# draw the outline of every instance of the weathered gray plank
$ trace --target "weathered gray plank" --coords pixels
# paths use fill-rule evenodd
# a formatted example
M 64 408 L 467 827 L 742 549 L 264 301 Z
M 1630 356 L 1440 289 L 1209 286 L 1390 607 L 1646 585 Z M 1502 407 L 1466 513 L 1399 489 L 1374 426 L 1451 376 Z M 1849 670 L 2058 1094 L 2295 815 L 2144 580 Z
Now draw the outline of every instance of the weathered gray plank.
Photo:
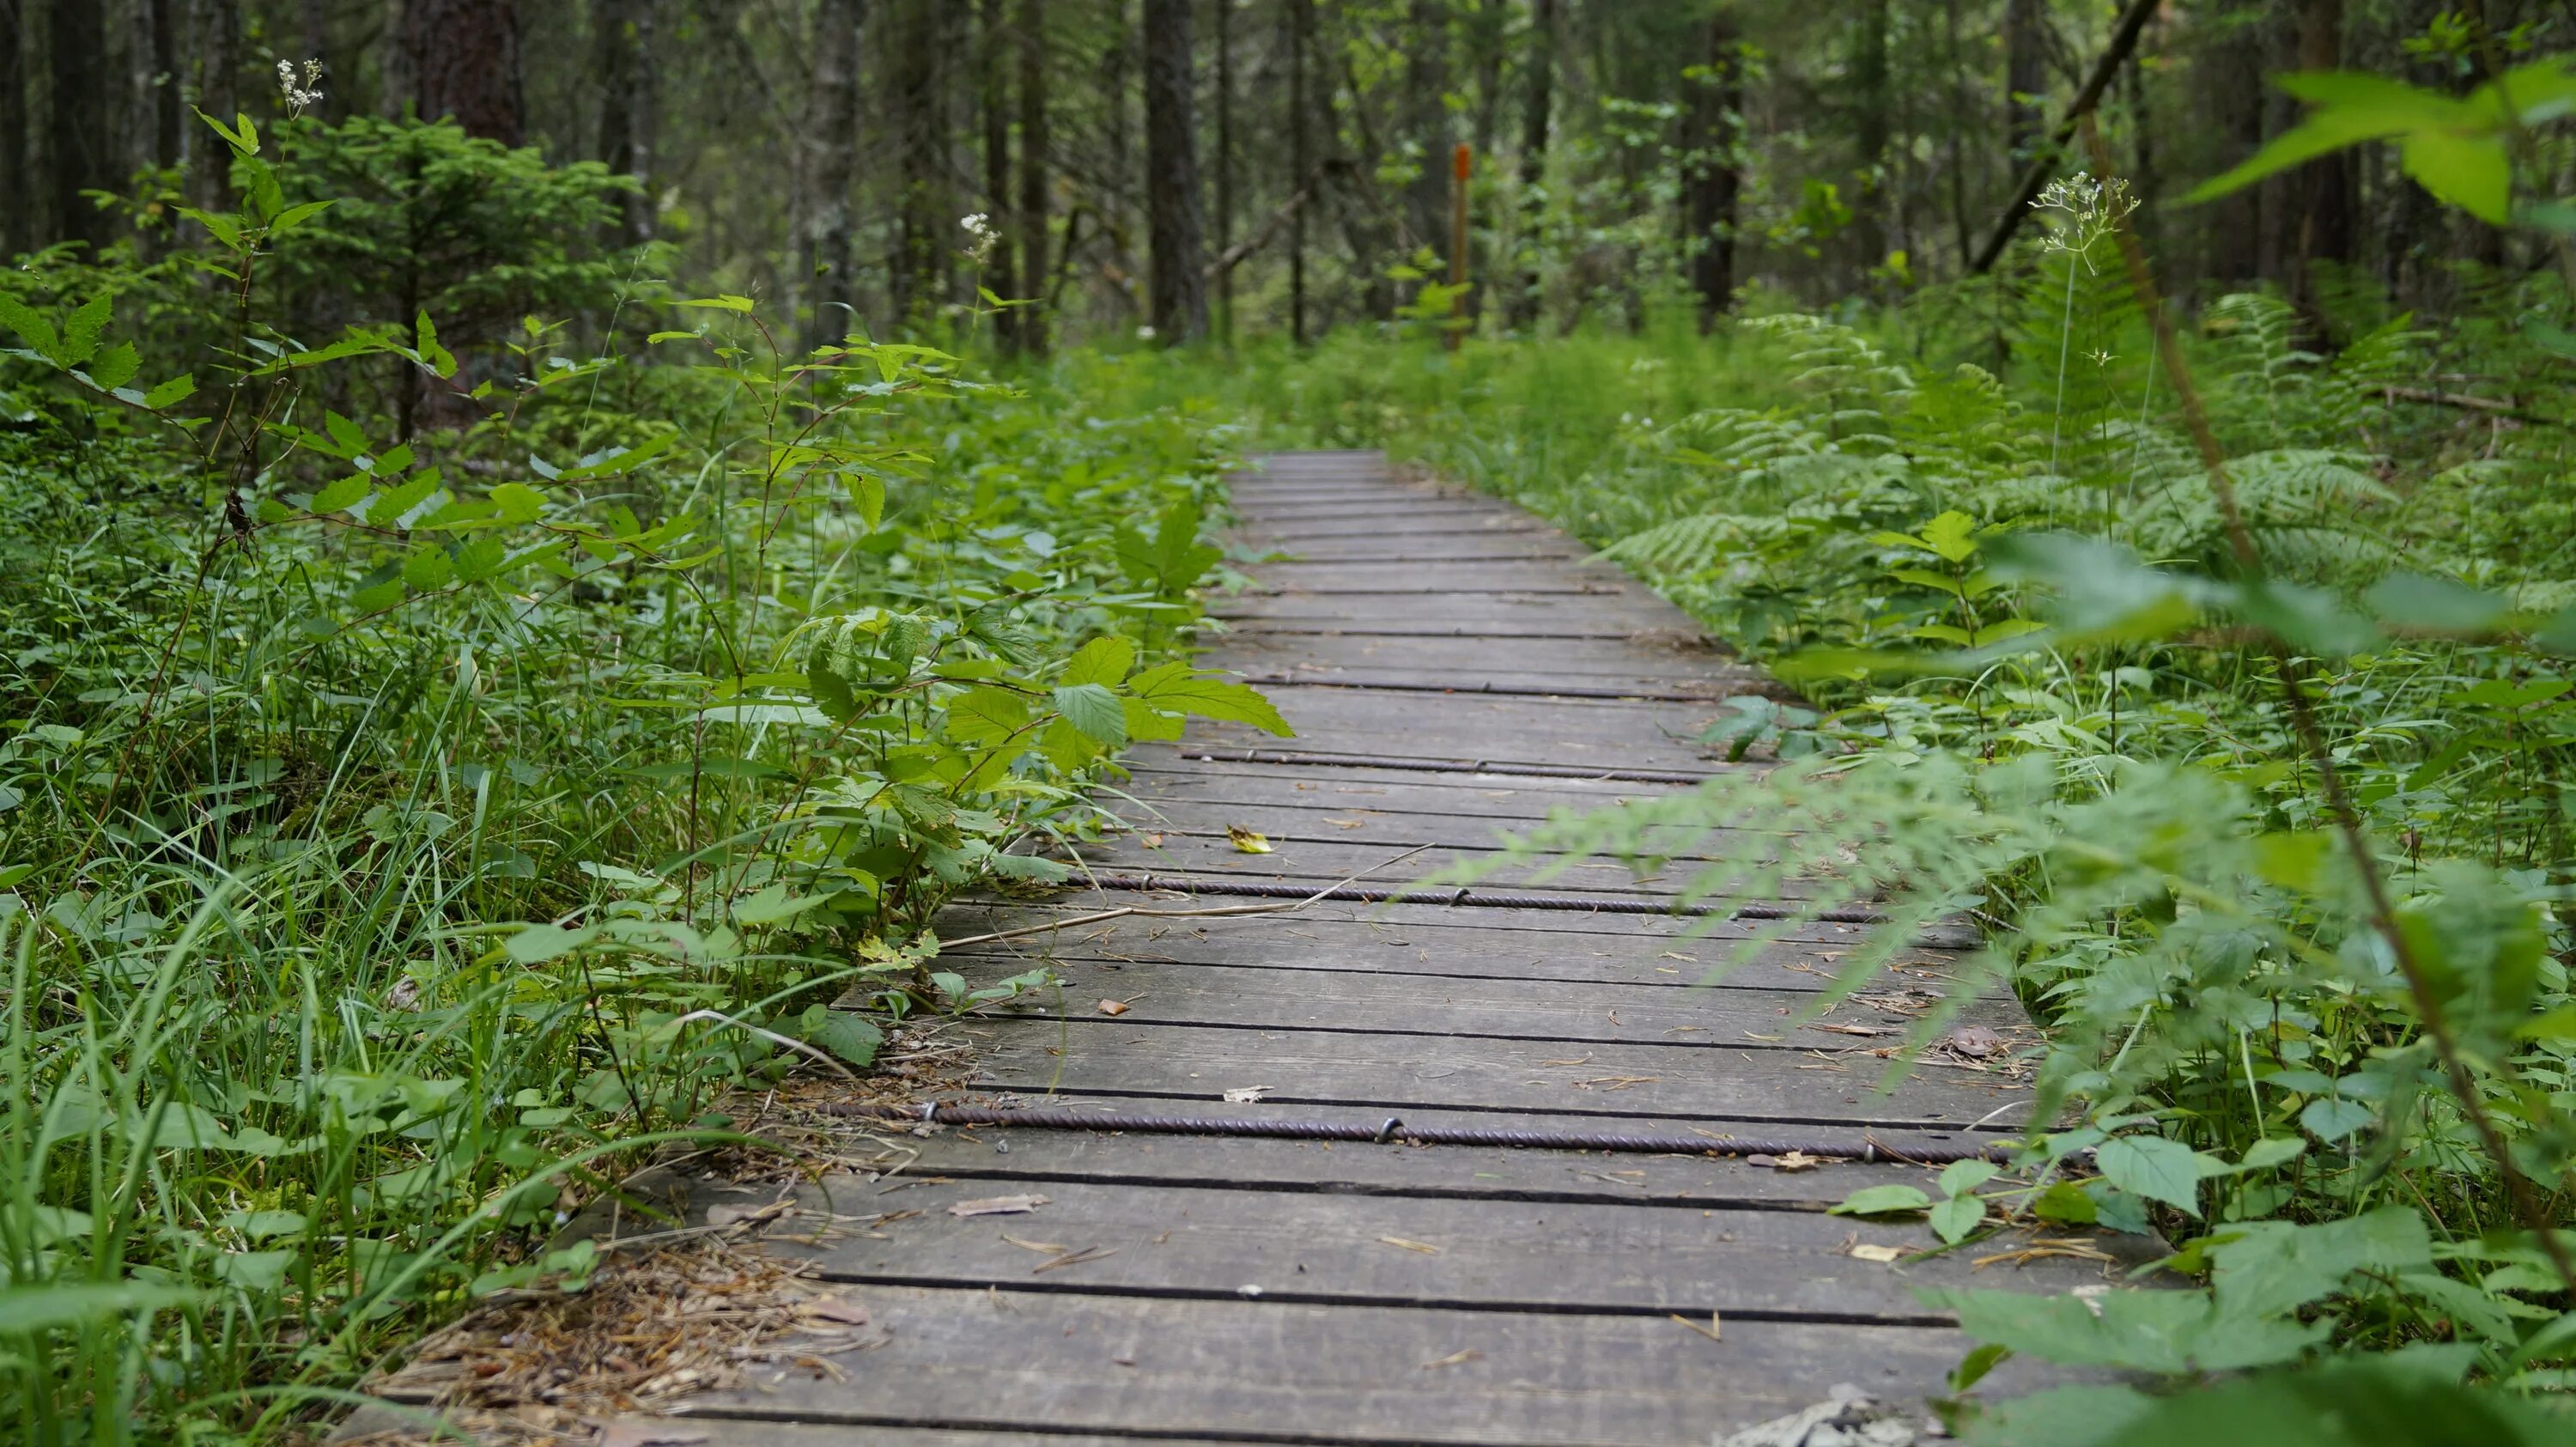
M 795 1189 L 792 1213 L 767 1232 L 771 1251 L 812 1262 L 826 1279 L 890 1286 L 1036 1288 L 1231 1299 L 1249 1282 L 1267 1299 L 1373 1306 L 1531 1308 L 1755 1319 L 1813 1319 L 1937 1326 L 1951 1323 L 1915 1298 L 1916 1285 L 1962 1286 L 1977 1278 L 1969 1256 L 1949 1253 L 1903 1267 L 1851 1256 L 1851 1242 L 1927 1251 L 1940 1243 L 1922 1224 L 1860 1221 L 1811 1211 L 1314 1193 L 1270 1188 L 1088 1183 L 991 1176 L 965 1180 L 931 1177 L 891 1194 L 877 1178 L 831 1177 Z M 2025 1285 L 2060 1291 L 2105 1281 L 2104 1264 L 2058 1256 L 2024 1270 Z M 958 1218 L 949 1207 L 1004 1196 L 1044 1196 L 1031 1212 Z M 873 1217 L 890 1209 L 921 1214 L 835 1231 L 834 1217 Z M 2126 1266 L 2153 1259 L 2132 1248 Z M 743 1201 L 700 1192 L 700 1202 Z
M 1835 1159 L 1815 1168 L 1787 1171 L 1726 1156 L 1525 1150 L 1501 1147 L 1404 1145 L 1208 1135 L 1183 1136 L 1004 1127 L 949 1128 L 901 1142 L 918 1153 L 906 1168 L 907 1175 L 1173 1185 L 1294 1188 L 1326 1195 L 1380 1194 L 1605 1204 L 1638 1203 L 1695 1209 L 1824 1209 L 1864 1186 L 1903 1183 L 1938 1194 L 1931 1169 L 1882 1160 Z M 1415 1110 L 1406 1114 L 1408 1125 L 1593 1132 L 1607 1128 L 1598 1118 Z M 1352 1106 L 1227 1104 L 1211 1115 L 1382 1124 L 1384 1114 Z M 1955 1143 L 1957 1133 L 1874 1132 L 1872 1137 L 1892 1150 Z M 1048 1105 L 1128 1112 L 1133 1101 L 1049 1101 Z
M 1174 831 L 1119 835 L 1105 840 L 1057 847 L 1051 854 L 1103 871 L 1177 873 L 1196 878 L 1311 882 L 1318 888 L 1359 875 L 1382 887 L 1399 887 L 1455 865 L 1487 865 L 1499 852 L 1493 847 L 1425 846 L 1402 840 L 1356 842 L 1291 836 L 1274 837 L 1269 853 L 1245 853 L 1221 833 L 1212 837 Z M 1760 878 L 1750 866 L 1723 866 L 1687 858 L 1642 879 L 1620 862 L 1601 860 L 1492 866 L 1471 888 L 1626 898 L 1670 898 L 1688 888 L 1699 889 L 1702 871 L 1723 871 L 1704 891 L 1712 898 L 1766 901 L 1842 896 L 1842 891 L 1808 880 L 1771 881 Z M 1733 887 L 1734 894 L 1717 893 L 1719 883 Z
M 1745 1045 L 1821 1048 L 1895 1044 L 1905 1039 L 1932 1002 L 1897 991 L 1865 991 L 1808 1019 L 1815 993 L 1751 988 L 1701 992 L 1658 985 L 1280 969 L 1252 965 L 1058 958 L 1052 965 L 1071 982 L 1061 999 L 1046 991 L 995 1008 L 996 1014 L 1043 1016 L 1065 1009 L 1090 1015 L 1101 998 L 1125 1003 L 1124 1021 L 1315 1029 L 1436 1028 L 1445 1034 L 1586 1043 Z M 1969 1007 L 1958 1022 L 2008 1033 L 2025 1025 L 2017 1003 L 1990 998 Z M 1026 967 L 1014 957 L 1005 965 L 969 972 L 970 984 Z
M 980 1047 L 978 1088 L 1040 1094 L 1053 1090 L 1216 1102 L 1225 1090 L 1265 1086 L 1275 1101 L 1585 1113 L 1711 1122 L 1802 1122 L 1853 1127 L 1961 1128 L 1988 1119 L 2006 1125 L 2019 1120 L 2029 1093 L 2002 1075 L 1928 1066 L 1880 1092 L 1889 1063 L 1863 1052 L 1570 1044 L 1406 1034 L 1156 1026 L 1090 1018 L 977 1023 L 960 1032 Z
M 1275 668 L 1301 665 L 1327 669 L 1372 669 L 1394 674 L 1425 670 L 1584 676 L 1723 679 L 1752 691 L 1780 687 L 1715 647 L 1676 640 L 1667 643 L 1528 640 L 1503 645 L 1462 638 L 1304 636 L 1286 639 L 1237 634 L 1222 639 L 1225 650 L 1245 668 L 1244 658 L 1260 659 L 1259 667 Z
M 1953 1331 L 1743 1321 L 1714 1341 L 1666 1318 L 1320 1306 L 1285 1303 L 862 1287 L 855 1294 L 887 1331 L 888 1343 L 857 1360 L 847 1382 L 794 1374 L 763 1391 L 711 1397 L 699 1408 L 828 1422 L 1060 1432 L 1199 1431 L 1256 1441 L 1480 1444 L 1484 1447 L 1703 1447 L 1718 1432 L 1821 1402 L 1835 1383 L 1855 1380 L 1873 1392 L 1912 1397 L 1934 1390 L 1968 1344 Z M 2006 1393 L 2035 1375 L 2008 1362 L 1989 1389 Z

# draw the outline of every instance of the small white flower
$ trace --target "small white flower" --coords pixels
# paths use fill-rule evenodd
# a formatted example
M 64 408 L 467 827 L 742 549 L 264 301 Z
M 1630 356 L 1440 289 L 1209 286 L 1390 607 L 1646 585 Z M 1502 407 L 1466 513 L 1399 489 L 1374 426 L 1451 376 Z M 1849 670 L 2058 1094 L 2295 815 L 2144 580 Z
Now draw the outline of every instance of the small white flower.
M 970 239 L 965 253 L 979 265 L 984 264 L 1003 239 L 1001 232 L 992 224 L 988 214 L 978 212 L 961 218 L 960 225 Z
M 1141 325 L 1136 328 L 1136 336 L 1138 340 L 1150 341 L 1157 335 L 1154 327 L 1150 325 Z
M 317 59 L 306 61 L 300 86 L 296 68 L 292 62 L 280 58 L 275 68 L 283 101 L 291 117 L 297 115 L 324 99 L 324 93 L 317 88 L 322 72 L 322 63 Z

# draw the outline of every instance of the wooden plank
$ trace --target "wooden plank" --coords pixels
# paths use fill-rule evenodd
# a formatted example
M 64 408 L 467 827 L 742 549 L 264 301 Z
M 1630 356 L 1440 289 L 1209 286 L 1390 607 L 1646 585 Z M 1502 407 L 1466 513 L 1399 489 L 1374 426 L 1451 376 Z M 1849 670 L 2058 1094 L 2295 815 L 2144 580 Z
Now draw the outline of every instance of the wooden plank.
M 1271 1186 L 1326 1194 L 1650 1205 L 1694 1209 L 1826 1209 L 1864 1186 L 1907 1183 L 1939 1196 L 1932 1169 L 1889 1161 L 1834 1159 L 1814 1168 L 1787 1171 L 1729 1156 L 1593 1152 L 1216 1136 L 1187 1136 L 1005 1127 L 938 1128 L 933 1135 L 902 1140 L 915 1154 L 905 1171 L 912 1176 L 1232 1187 Z M 1586 1117 L 1415 1111 L 1406 1116 L 1409 1125 L 1598 1132 L 1604 1122 Z M 1225 1118 L 1289 1118 L 1381 1125 L 1384 1114 L 1346 1106 L 1223 1105 Z M 1893 1149 L 1952 1143 L 1958 1136 L 1885 1132 L 1875 1137 Z M 1049 1105 L 1129 1111 L 1135 1102 L 1049 1101 Z
M 1536 822 L 1529 814 L 1472 814 L 1417 810 L 1394 813 L 1371 801 L 1344 798 L 1337 804 L 1315 796 L 1278 798 L 1274 789 L 1259 791 L 1273 796 L 1247 800 L 1239 791 L 1201 796 L 1135 791 L 1119 802 L 1121 815 L 1134 829 L 1163 836 L 1166 843 L 1178 836 L 1224 839 L 1229 828 L 1257 810 L 1269 825 L 1265 837 L 1276 844 L 1334 842 L 1398 850 L 1428 843 L 1441 848 L 1491 851 Z M 1651 825 L 1640 830 L 1640 844 L 1667 851 L 1678 860 L 1707 858 L 1712 842 L 1733 850 L 1750 850 L 1767 840 L 1773 846 L 1785 835 L 1780 831 L 1717 831 L 1713 836 L 1679 826 Z M 1415 859 L 1399 867 L 1420 874 L 1424 867 Z
M 1545 819 L 1553 810 L 1589 811 L 1626 799 L 1663 796 L 1683 786 L 1537 777 L 1508 780 L 1467 775 L 1433 774 L 1390 769 L 1338 770 L 1289 765 L 1137 760 L 1127 789 L 1108 801 L 1124 815 L 1141 805 L 1153 810 L 1215 810 L 1228 807 L 1290 810 L 1292 819 L 1328 814 L 1362 823 L 1361 838 L 1387 821 L 1420 815 L 1447 821 L 1494 820 L 1493 828 L 1519 828 Z
M 1180 874 L 1190 878 L 1312 883 L 1318 889 L 1359 875 L 1378 887 L 1397 888 L 1461 865 L 1487 866 L 1498 852 L 1494 847 L 1409 846 L 1402 841 L 1364 842 L 1283 836 L 1272 839 L 1269 853 L 1245 853 L 1222 834 L 1212 837 L 1177 832 L 1135 833 L 1050 850 L 1051 856 L 1102 872 Z M 1686 858 L 1653 875 L 1639 879 L 1626 865 L 1610 860 L 1493 865 L 1472 884 L 1436 886 L 1443 893 L 1460 887 L 1619 899 L 1668 899 L 1689 891 L 1734 903 L 1844 897 L 1841 888 L 1804 879 L 1768 880 L 1751 864 L 1734 867 Z M 1712 869 L 1725 871 L 1713 880 L 1700 877 Z M 1397 855 L 1410 847 L 1422 850 L 1399 860 Z
M 945 1429 L 879 1425 L 858 1426 L 786 1422 L 763 1417 L 729 1420 L 704 1414 L 677 1420 L 663 1417 L 619 1417 L 600 1420 L 603 1432 L 625 1434 L 617 1440 L 691 1447 L 1138 1447 L 1149 1442 L 1156 1447 L 1240 1447 L 1238 1442 L 1192 1437 L 1114 1435 Z M 419 1407 L 399 1412 L 386 1405 L 361 1406 L 334 1431 L 329 1441 L 380 1447 L 397 1442 L 430 1447 L 434 1439 L 420 1424 Z M 477 1441 L 452 1415 L 432 1413 L 434 1419 L 451 1423 L 456 1434 L 437 1440 L 452 1444 Z
M 996 1430 L 1201 1432 L 1255 1442 L 1577 1447 L 1705 1447 L 1715 1434 L 1822 1402 L 1834 1384 L 1857 1378 L 1871 1391 L 1901 1397 L 1934 1392 L 1969 1344 L 1953 1331 L 1742 1321 L 1717 1342 L 1662 1317 L 1316 1306 L 1269 1302 L 863 1287 L 854 1294 L 886 1331 L 887 1343 L 858 1359 L 846 1382 L 793 1373 L 771 1386 L 704 1399 L 699 1414 L 738 1412 L 824 1423 Z M 1987 1381 L 1998 1395 L 2042 1378 L 2012 1361 Z
M 1770 1045 L 1785 1048 L 1845 1048 L 1860 1043 L 1881 1046 L 1903 1042 L 1933 1002 L 1901 991 L 1865 991 L 1805 1019 L 1818 1000 L 1815 992 L 1742 987 L 1723 991 L 1676 989 L 1666 985 L 1465 977 L 1422 977 L 1383 972 L 1296 970 L 1232 963 L 1055 959 L 1047 962 L 1070 982 L 1062 993 L 1043 991 L 993 1008 L 997 1016 L 1092 1015 L 1098 999 L 1124 1002 L 1123 1022 L 1337 1030 L 1434 1027 L 1451 1036 L 1538 1040 L 1572 1044 Z M 2016 1001 L 1990 998 L 1970 1005 L 1955 1023 L 2033 1038 Z M 966 977 L 978 986 L 1028 967 L 1023 958 L 985 957 Z
M 1114 1020 L 983 1022 L 961 1029 L 980 1048 L 977 1088 L 1039 1094 L 1055 1091 L 1216 1102 L 1227 1089 L 1267 1087 L 1277 1102 L 1585 1113 L 1670 1120 L 1793 1123 L 1850 1127 L 1966 1128 L 1983 1119 L 2005 1127 L 2021 1118 L 2029 1093 L 2001 1075 L 1929 1066 L 1881 1092 L 1889 1062 L 1861 1053 L 1630 1045 L 1562 1046 L 1541 1042 L 1445 1038 L 1438 1035 L 1132 1025 Z
M 1501 644 L 1458 638 L 1304 636 L 1291 639 L 1235 634 L 1220 640 L 1234 667 L 1250 670 L 1292 668 L 1332 672 L 1370 670 L 1398 677 L 1446 672 L 1491 677 L 1527 675 L 1608 681 L 1701 681 L 1731 692 L 1786 693 L 1780 685 L 1713 648 L 1657 646 L 1644 642 L 1599 643 L 1540 640 Z
M 1297 734 L 1283 741 L 1239 725 L 1211 725 L 1193 736 L 1211 746 L 1244 746 L 1295 752 L 1344 753 L 1473 760 L 1505 759 L 1554 765 L 1715 773 L 1728 767 L 1713 760 L 1696 738 L 1727 713 L 1719 704 L 1510 697 L 1446 697 L 1433 709 L 1417 696 L 1356 690 L 1287 687 L 1265 690 Z
M 1939 1240 L 1921 1223 L 1860 1221 L 1809 1210 L 1668 1207 L 1639 1202 L 1579 1203 L 1380 1194 L 1332 1195 L 1274 1188 L 1144 1185 L 987 1176 L 971 1179 L 929 1177 L 890 1195 L 876 1179 L 843 1176 L 800 1185 L 789 1214 L 766 1232 L 769 1251 L 811 1263 L 825 1280 L 888 1286 L 1079 1290 L 1224 1300 L 1252 1282 L 1267 1300 L 1386 1307 L 1528 1308 L 1752 1320 L 1815 1320 L 1931 1326 L 1954 1324 L 1916 1299 L 1915 1286 L 1963 1286 L 1979 1278 L 1966 1255 L 1944 1255 L 1900 1268 L 1850 1255 L 1851 1242 L 1928 1252 Z M 2055 1292 L 2105 1282 L 2104 1263 L 2059 1257 L 2040 1260 L 2022 1273 L 2024 1285 Z M 950 1206 L 1005 1196 L 1043 1196 L 1037 1210 L 1004 1216 L 952 1216 Z M 699 1191 L 694 1214 L 745 1197 Z M 920 1213 L 872 1224 L 863 1220 L 890 1210 Z M 2152 1260 L 2141 1240 L 2123 1265 Z M 834 1218 L 863 1217 L 859 1226 L 834 1230 Z

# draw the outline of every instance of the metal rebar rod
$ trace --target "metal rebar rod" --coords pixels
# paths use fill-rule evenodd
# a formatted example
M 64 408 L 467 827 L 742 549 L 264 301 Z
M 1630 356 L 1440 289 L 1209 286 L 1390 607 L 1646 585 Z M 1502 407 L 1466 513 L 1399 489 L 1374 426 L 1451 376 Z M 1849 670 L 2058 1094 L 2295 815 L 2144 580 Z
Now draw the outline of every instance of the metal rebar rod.
M 1220 750 L 1200 748 L 1182 750 L 1180 758 L 1200 761 L 1334 767 L 1378 768 L 1432 773 L 1490 773 L 1612 782 L 1640 782 L 1697 785 L 1720 775 L 1704 773 L 1616 768 L 1600 769 L 1530 762 L 1430 758 L 1340 753 L 1307 753 L 1249 748 Z
M 1675 900 L 1444 887 L 1336 885 L 1322 889 L 1298 883 L 1101 872 L 1082 877 L 1098 889 L 1142 892 L 1161 891 L 1268 898 L 1325 899 L 1366 903 L 1404 903 L 1443 906 L 1546 910 L 1631 915 L 1723 916 L 1736 919 L 1778 920 L 1797 919 L 1836 923 L 1876 924 L 1889 922 L 1885 913 L 1857 908 L 1835 908 L 1808 911 L 1773 903 L 1708 904 Z

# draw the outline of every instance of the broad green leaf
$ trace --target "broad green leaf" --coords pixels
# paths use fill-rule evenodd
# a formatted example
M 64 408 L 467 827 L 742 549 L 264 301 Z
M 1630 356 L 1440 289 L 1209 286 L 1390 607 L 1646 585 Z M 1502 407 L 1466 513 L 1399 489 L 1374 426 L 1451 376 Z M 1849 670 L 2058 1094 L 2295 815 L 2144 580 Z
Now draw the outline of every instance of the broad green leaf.
M 192 375 L 183 373 L 172 377 L 155 386 L 145 395 L 143 405 L 153 411 L 165 410 L 195 394 L 196 384 Z
M 212 1259 L 211 1274 L 228 1285 L 252 1292 L 268 1292 L 278 1289 L 300 1252 L 282 1249 L 220 1253 Z
M 459 544 L 452 555 L 453 569 L 458 580 L 467 583 L 479 582 L 497 575 L 509 561 L 508 546 L 502 539 L 487 534 L 469 539 Z
M 310 511 L 320 515 L 345 510 L 367 496 L 371 490 L 371 480 L 366 473 L 353 473 L 325 485 L 315 493 L 310 504 Z
M 682 307 L 706 309 L 719 309 L 744 313 L 753 312 L 756 304 L 749 298 L 731 293 L 718 296 L 686 300 L 678 303 Z
M 2501 596 L 2470 588 L 2452 579 L 2400 572 L 2383 579 L 2369 590 L 2364 599 L 2384 625 L 2455 634 L 2487 633 L 2499 625 L 2509 611 L 2509 602 Z
M 71 361 L 53 325 L 42 316 L 13 297 L 0 292 L 0 323 L 9 326 L 33 351 L 57 365 L 69 365 Z
M 2568 1439 L 2566 1418 L 2536 1406 L 2514 1390 L 2463 1386 L 2456 1369 L 2446 1370 L 2423 1350 L 2449 1346 L 2429 1343 L 2387 1354 L 2344 1357 L 2307 1372 L 2276 1372 L 2197 1388 L 2164 1398 L 2138 1397 L 2145 1409 L 2123 1419 L 2114 1435 L 2084 1440 L 2100 1447 L 2220 1447 L 2224 1444 L 2278 1444 L 2282 1447 L 2559 1447 Z
M 2400 148 L 2404 172 L 2436 197 L 2498 227 L 2511 222 L 2511 164 L 2506 137 L 2501 130 L 2477 137 L 2443 129 L 2431 128 L 2410 132 Z
M 2254 1314 L 2282 1315 L 2333 1293 L 2355 1272 L 2387 1274 L 2431 1266 L 2432 1241 L 2420 1216 L 2410 1208 L 2389 1206 L 2352 1218 L 2309 1225 L 2272 1221 L 2240 1223 L 2228 1228 L 2233 1238 L 2208 1248 L 2213 1288 L 2223 1307 Z
M 1982 1224 L 1986 1214 L 1985 1203 L 1971 1195 L 1956 1195 L 1932 1205 L 1929 1212 L 1930 1224 L 1937 1235 L 1945 1242 L 1955 1244 L 1971 1234 Z
M 435 592 L 445 587 L 453 580 L 455 573 L 454 561 L 442 545 L 430 544 L 422 547 L 405 560 L 402 571 L 404 581 L 418 592 Z
M 1944 512 L 1923 526 L 1921 537 L 1924 545 L 1947 561 L 1955 563 L 1964 561 L 1978 552 L 1978 545 L 1974 537 L 1975 520 L 1963 512 L 1953 510 Z
M 854 1012 L 817 1006 L 808 1008 L 803 1017 L 803 1038 L 855 1068 L 863 1069 L 872 1065 L 884 1040 L 883 1030 Z
M 1087 737 L 1103 745 L 1120 745 L 1127 741 L 1124 708 L 1119 698 L 1107 686 L 1097 683 L 1082 683 L 1056 687 L 1052 694 L 1054 705 L 1065 721 Z
M 948 738 L 977 749 L 995 746 L 1021 733 L 1031 716 L 1030 704 L 1023 695 L 1006 689 L 982 686 L 971 688 L 949 702 L 944 725 Z
M 1956 1161 L 1945 1167 L 1938 1178 L 1938 1187 L 1945 1195 L 1954 1197 L 1966 1195 L 1987 1183 L 2000 1173 L 2001 1167 L 1991 1161 L 1973 1158 Z
M 865 529 L 873 534 L 881 527 L 886 498 L 883 480 L 871 473 L 853 471 L 844 474 L 845 487 Z
M 2095 1152 L 2096 1165 L 2111 1183 L 2138 1196 L 2165 1202 L 2189 1214 L 2198 1215 L 2197 1195 L 2200 1172 L 2195 1153 L 2187 1144 L 2158 1136 L 2130 1135 L 2104 1142 Z
M 2332 1323 L 2299 1324 L 2225 1310 L 2204 1293 L 2161 1289 L 2117 1289 L 2083 1298 L 2007 1291 L 1916 1288 L 1925 1304 L 1957 1313 L 1962 1329 L 1975 1340 L 2006 1345 L 2018 1354 L 2067 1365 L 2096 1366 L 2171 1375 L 2238 1370 L 2295 1360 L 2332 1333 Z
M 104 391 L 113 392 L 125 386 L 140 369 L 141 359 L 132 342 L 121 342 L 94 359 L 87 370 L 92 384 Z
M 1172 662 L 1144 670 L 1128 681 L 1129 692 L 1163 711 L 1185 713 L 1215 721 L 1244 723 L 1279 737 L 1290 737 L 1294 731 L 1267 698 L 1248 685 L 1227 682 L 1213 675 L 1200 673 L 1188 662 Z
M 1067 664 L 1062 681 L 1069 685 L 1092 684 L 1115 685 L 1124 680 L 1133 667 L 1136 651 L 1129 639 L 1116 635 L 1105 635 L 1085 643 Z
M 434 374 L 442 378 L 452 377 L 457 369 L 457 360 L 440 343 L 436 328 L 426 309 L 417 312 L 415 323 L 415 352 Z
M 1910 1213 L 1924 1210 L 1931 1205 L 1931 1198 L 1919 1188 L 1901 1184 L 1886 1184 L 1859 1189 L 1828 1210 L 1832 1214 L 1867 1216 Z
M 509 958 L 523 965 L 539 964 L 573 952 L 597 937 L 599 931 L 590 928 L 572 929 L 549 923 L 531 925 L 508 938 L 502 947 Z
M 542 494 L 522 483 L 511 482 L 498 485 L 491 490 L 490 498 L 500 509 L 499 516 L 502 521 L 513 524 L 523 524 L 537 520 L 542 515 L 544 499 Z
M 61 344 L 64 359 L 75 366 L 90 361 L 97 353 L 98 344 L 112 313 L 113 297 L 102 293 L 82 305 L 67 317 L 62 330 Z
M 2362 1103 L 2337 1097 L 2322 1097 L 2312 1101 L 2300 1112 L 2301 1126 L 2322 1140 L 2338 1141 L 2368 1125 L 2375 1115 L 2372 1109 Z

